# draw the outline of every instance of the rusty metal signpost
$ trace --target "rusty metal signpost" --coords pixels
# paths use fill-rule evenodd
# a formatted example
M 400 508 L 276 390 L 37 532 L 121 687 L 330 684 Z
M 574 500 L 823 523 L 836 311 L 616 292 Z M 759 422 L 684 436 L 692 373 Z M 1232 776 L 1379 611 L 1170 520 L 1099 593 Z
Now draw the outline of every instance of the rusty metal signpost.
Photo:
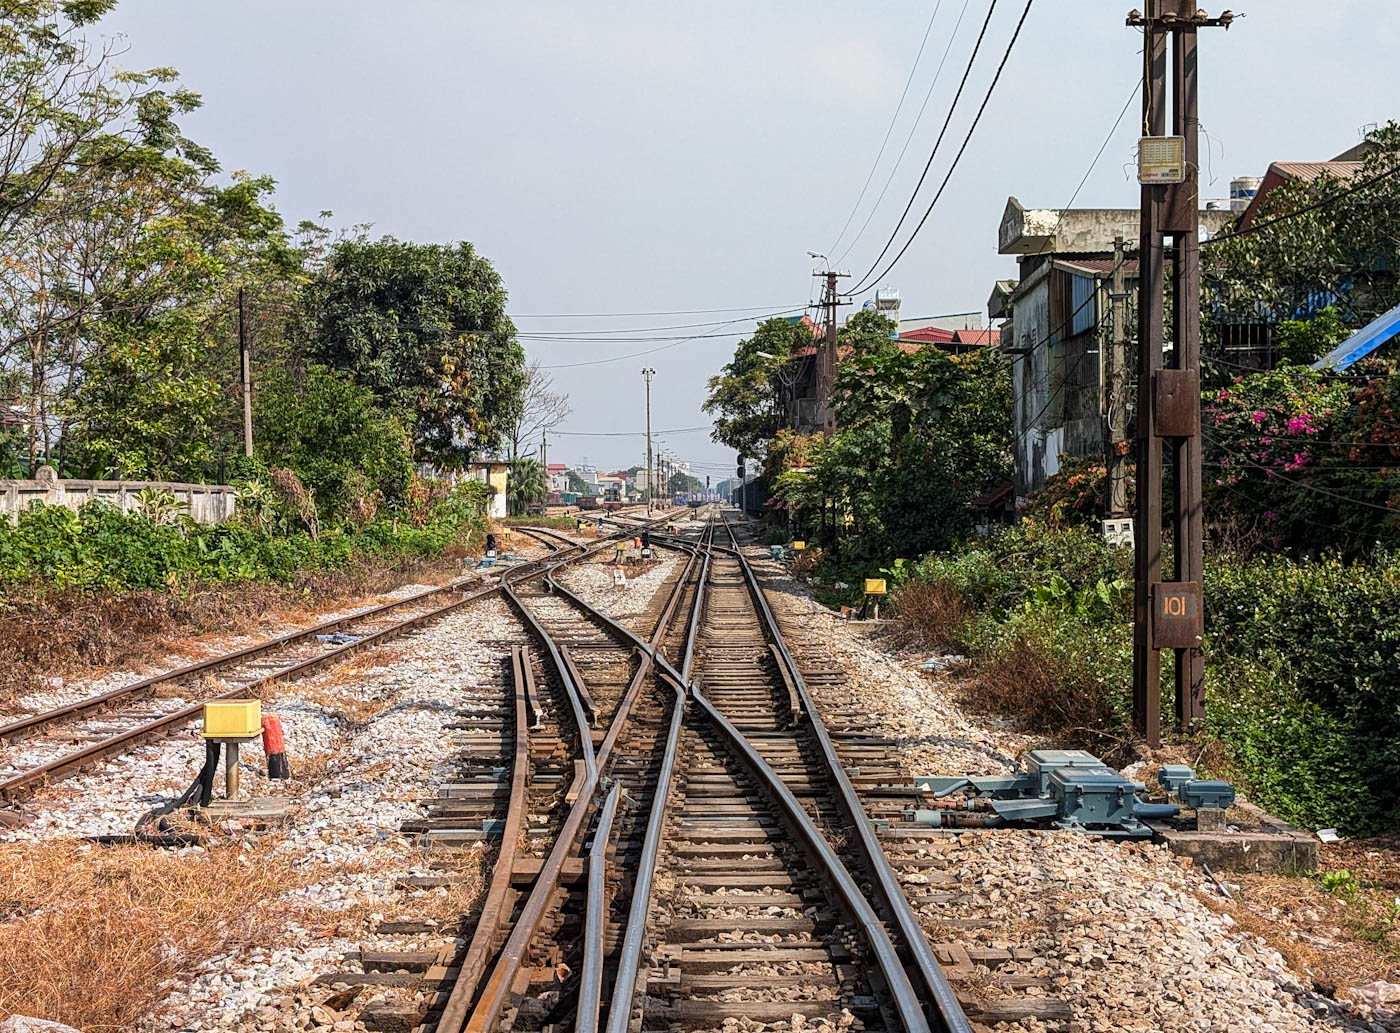
M 1176 720 L 1183 728 L 1204 715 L 1203 612 L 1202 604 L 1203 538 L 1200 405 L 1199 243 L 1197 33 L 1201 27 L 1230 27 L 1230 11 L 1213 18 L 1187 0 L 1147 0 L 1144 14 L 1133 10 L 1126 23 L 1144 31 L 1143 127 L 1139 150 L 1139 181 L 1142 185 L 1138 327 L 1139 355 L 1136 425 L 1138 483 L 1135 544 L 1134 724 L 1154 747 L 1160 740 L 1160 649 L 1174 650 Z M 1164 459 L 1171 457 L 1174 578 L 1162 579 Z M 1173 345 L 1168 364 L 1164 346 L 1166 260 L 1172 257 Z M 1167 133 L 1168 37 L 1171 41 L 1171 134 Z

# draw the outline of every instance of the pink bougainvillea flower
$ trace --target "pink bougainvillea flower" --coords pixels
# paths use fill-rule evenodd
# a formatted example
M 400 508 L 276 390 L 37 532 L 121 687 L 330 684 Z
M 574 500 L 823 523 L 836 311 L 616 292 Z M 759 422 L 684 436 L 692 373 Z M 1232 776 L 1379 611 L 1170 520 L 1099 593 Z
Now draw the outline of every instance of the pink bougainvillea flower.
M 1252 416 L 1253 421 L 1256 426 L 1261 426 L 1266 417 L 1265 412 L 1256 410 Z

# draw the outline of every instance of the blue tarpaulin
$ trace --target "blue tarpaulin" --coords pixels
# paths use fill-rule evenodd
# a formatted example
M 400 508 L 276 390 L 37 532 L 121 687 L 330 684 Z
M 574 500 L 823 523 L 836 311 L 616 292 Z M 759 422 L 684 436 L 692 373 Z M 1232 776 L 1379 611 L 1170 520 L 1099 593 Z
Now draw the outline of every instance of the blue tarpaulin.
M 1312 368 L 1316 370 L 1330 369 L 1340 371 L 1345 370 L 1400 333 L 1400 304 L 1355 333 L 1335 349 L 1313 364 Z

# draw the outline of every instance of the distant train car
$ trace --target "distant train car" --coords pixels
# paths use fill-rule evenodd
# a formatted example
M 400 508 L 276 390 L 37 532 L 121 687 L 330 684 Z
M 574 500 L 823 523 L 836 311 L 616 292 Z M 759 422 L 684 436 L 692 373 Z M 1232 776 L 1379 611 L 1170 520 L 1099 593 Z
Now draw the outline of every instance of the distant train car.
M 594 510 L 599 508 L 599 498 L 595 495 L 581 495 L 576 502 L 581 510 Z

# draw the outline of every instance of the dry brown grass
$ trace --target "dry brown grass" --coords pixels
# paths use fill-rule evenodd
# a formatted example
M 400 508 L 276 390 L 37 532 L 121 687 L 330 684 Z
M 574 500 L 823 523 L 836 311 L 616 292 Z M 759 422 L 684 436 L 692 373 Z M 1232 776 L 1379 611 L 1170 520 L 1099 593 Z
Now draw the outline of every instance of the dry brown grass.
M 236 844 L 211 847 L 206 854 L 182 856 L 138 846 L 106 848 L 61 843 L 11 844 L 0 847 L 0 1018 L 13 1012 L 62 1022 L 91 1033 L 132 1029 L 140 1018 L 158 1009 L 174 981 L 184 977 L 202 960 L 263 939 L 286 918 L 286 903 L 278 899 L 302 880 L 288 864 L 272 856 L 273 841 L 267 839 L 245 850 Z
M 1101 753 L 1107 759 L 1116 757 L 1130 744 L 1113 733 L 1117 725 L 1107 686 L 1086 680 L 1081 671 L 1067 668 L 1045 644 L 1028 635 L 1021 635 L 994 654 L 978 662 L 972 674 L 961 681 L 960 688 L 966 702 L 976 711 L 1001 715 L 1014 720 L 1022 728 L 1071 741 Z
M 479 846 L 468 849 L 445 848 L 430 851 L 434 868 L 440 873 L 454 876 L 456 880 L 442 891 L 410 894 L 400 902 L 401 917 L 434 920 L 446 925 L 458 922 L 477 908 L 485 891 L 487 874 L 485 850 Z
M 895 600 L 895 620 L 891 630 L 896 646 L 925 648 L 950 646 L 956 643 L 971 613 L 961 594 L 955 587 L 942 583 L 917 580 L 909 583 L 900 590 Z
M 351 570 L 309 574 L 289 586 L 252 583 L 198 586 L 179 592 L 90 593 L 9 587 L 0 599 L 0 708 L 12 708 L 18 696 L 43 689 L 46 676 L 93 677 L 118 666 L 136 667 L 170 655 L 205 656 L 219 648 L 212 638 L 261 632 L 271 622 L 294 625 L 310 623 L 318 611 L 343 608 L 410 582 L 438 583 L 460 573 L 459 549 L 452 555 L 424 563 L 361 563 Z

